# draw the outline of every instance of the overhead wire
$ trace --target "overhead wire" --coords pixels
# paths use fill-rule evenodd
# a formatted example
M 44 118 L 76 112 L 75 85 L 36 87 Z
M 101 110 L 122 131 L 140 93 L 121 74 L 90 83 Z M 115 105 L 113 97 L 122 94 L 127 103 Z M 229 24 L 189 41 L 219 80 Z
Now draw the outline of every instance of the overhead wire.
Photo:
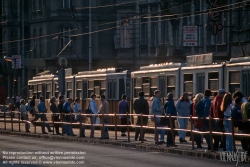
M 152 19 L 150 22 L 161 22 L 166 21 L 173 20 L 181 18 L 191 17 L 195 16 L 209 13 L 210 11 L 209 12 L 207 8 L 206 10 L 198 11 L 195 12 L 200 12 L 205 11 L 205 12 L 197 14 L 195 14 L 188 16 L 184 16 L 180 17 L 172 18 L 161 20 L 152 21 Z M 87 35 L 91 34 L 105 31 L 114 29 L 122 27 L 123 26 L 114 26 L 116 27 L 105 28 L 107 29 L 98 30 L 86 33 L 71 35 L 71 37 L 76 37 L 80 36 Z M 244 3 L 242 2 L 237 2 L 239 3 L 235 3 L 222 6 L 214 8 L 212 9 L 223 8 L 227 6 L 238 5 L 236 4 Z M 241 6 L 237 7 L 235 7 L 219 10 L 216 11 L 218 12 L 225 11 L 233 9 L 241 8 Z M 39 42 L 40 43 L 50 41 L 54 39 L 54 38 L 52 39 Z M 189 13 L 177 14 L 180 15 L 189 14 L 193 12 L 187 12 Z M 18 47 L 11 47 L 13 48 L 8 48 L 8 50 L 11 49 L 16 48 L 20 48 Z M 149 22 L 142 22 L 143 23 L 138 23 L 141 24 L 145 24 Z M 175 14 L 171 15 L 170 14 L 170 18 L 172 16 L 175 16 Z M 25 46 L 29 46 L 33 44 L 27 44 L 29 45 L 25 45 Z M 207 10 L 208 12 L 206 12 Z M 167 17 L 166 15 L 165 17 Z

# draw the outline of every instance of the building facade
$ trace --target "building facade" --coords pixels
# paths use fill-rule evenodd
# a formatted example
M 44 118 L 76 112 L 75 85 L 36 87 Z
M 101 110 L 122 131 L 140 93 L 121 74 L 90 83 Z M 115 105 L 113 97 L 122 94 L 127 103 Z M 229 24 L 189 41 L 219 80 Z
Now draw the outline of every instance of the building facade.
M 24 18 L 25 58 L 26 82 L 38 73 L 49 71 L 54 74 L 60 67 L 57 62 L 60 57 L 64 57 L 68 59 L 68 64 L 67 68 L 72 68 L 74 74 L 80 71 L 111 67 L 135 69 L 143 65 L 167 62 L 185 62 L 186 55 L 213 53 L 215 60 L 220 59 L 227 60 L 231 57 L 236 57 L 250 54 L 249 46 L 250 32 L 246 26 L 249 22 L 250 18 L 250 13 L 245 10 L 249 7 L 239 0 L 145 0 L 138 1 L 130 0 L 87 0 L 83 1 L 75 0 L 24 0 Z M 1 0 L 1 48 L 1 56 L 21 55 L 22 9 L 22 0 Z M 8 89 L 8 95 L 11 96 L 12 92 L 13 71 L 10 64 L 1 59 L 3 75 L 7 80 L 5 84 Z M 16 92 L 21 92 L 21 70 L 17 69 L 17 85 Z M 242 49 L 240 48 L 238 37 L 240 38 Z

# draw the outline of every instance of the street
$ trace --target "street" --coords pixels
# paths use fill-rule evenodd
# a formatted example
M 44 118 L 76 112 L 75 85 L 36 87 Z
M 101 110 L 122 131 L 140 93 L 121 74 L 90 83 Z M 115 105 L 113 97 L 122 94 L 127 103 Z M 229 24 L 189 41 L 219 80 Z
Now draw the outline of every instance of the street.
M 85 164 L 79 165 L 71 165 L 72 167 L 76 166 L 97 167 L 127 167 L 131 166 L 144 167 L 162 166 L 181 167 L 195 166 L 198 164 L 205 167 L 208 166 L 220 167 L 227 166 L 235 166 L 236 162 L 223 162 L 217 161 L 210 159 L 202 159 L 193 157 L 189 157 L 178 155 L 154 152 L 141 151 L 129 148 L 121 147 L 117 147 L 108 145 L 92 144 L 88 143 L 66 142 L 47 140 L 29 138 L 25 137 L 1 135 L 0 138 L 1 145 L 0 146 L 1 154 L 0 152 L 1 160 L 1 164 L 3 161 L 3 157 L 6 156 L 6 152 L 12 153 L 19 152 L 30 152 L 32 153 L 40 151 L 36 156 L 42 157 L 42 151 L 44 156 L 46 152 L 59 152 L 63 153 L 68 152 L 76 152 L 87 153 L 80 156 L 85 158 L 77 161 L 84 161 Z M 14 164 L 4 165 L 0 165 L 4 167 L 11 166 L 15 167 L 16 166 L 20 167 L 28 166 L 32 167 L 45 166 L 71 166 L 69 165 L 63 165 L 59 164 L 55 165 L 16 165 Z M 247 166 L 249 165 L 240 163 L 238 166 Z M 66 158 L 70 154 L 64 155 Z M 48 159 L 43 161 L 49 161 Z

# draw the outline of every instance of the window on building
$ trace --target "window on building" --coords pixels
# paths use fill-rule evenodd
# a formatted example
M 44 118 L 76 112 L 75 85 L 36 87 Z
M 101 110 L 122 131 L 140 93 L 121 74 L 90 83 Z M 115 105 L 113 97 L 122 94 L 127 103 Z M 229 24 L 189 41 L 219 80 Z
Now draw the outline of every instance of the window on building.
M 168 21 L 162 23 L 161 33 L 162 31 L 161 36 L 161 44 L 166 44 L 169 42 L 168 27 L 168 23 L 167 22 Z
M 42 38 L 39 38 L 39 45 L 40 53 L 39 54 L 41 59 L 43 51 L 43 47 Z M 43 34 L 43 32 L 41 28 L 39 31 L 39 36 L 41 37 Z
M 7 42 L 7 35 L 5 30 L 3 33 L 3 42 Z M 3 46 L 3 51 L 6 52 L 7 52 L 8 48 L 8 47 L 7 43 L 4 43 Z
M 17 0 L 11 0 L 10 3 L 11 9 L 10 7 L 11 11 L 11 14 L 17 14 Z
M 148 32 L 148 29 L 146 24 L 142 24 L 141 27 L 141 44 L 143 45 L 147 45 L 148 43 L 147 44 L 148 40 L 148 36 L 147 38 L 148 34 L 147 36 Z
M 17 42 L 11 42 L 11 48 L 12 54 L 18 54 L 16 53 L 17 51 Z M 17 38 L 17 31 L 11 31 L 11 41 L 15 41 Z
M 5 15 L 6 13 L 5 9 L 6 11 L 6 2 L 4 2 L 8 0 L 2 0 L 2 15 Z
M 36 54 L 36 29 L 34 29 L 33 32 L 33 37 L 32 44 L 30 50 L 30 51 L 34 53 L 34 58 Z
M 154 30 L 155 35 L 153 36 L 155 36 L 154 41 L 154 46 L 158 46 L 158 25 L 155 25 Z
M 60 40 L 62 41 L 60 42 L 61 48 L 63 48 L 67 45 L 70 40 L 69 35 L 70 37 L 71 31 L 70 32 L 71 28 L 60 28 L 60 31 L 62 36 Z M 71 42 L 70 44 L 67 46 L 71 46 Z
M 38 0 L 32 0 L 32 10 L 33 12 L 37 10 L 36 5 L 36 1 Z
M 71 4 L 71 0 L 61 0 L 61 8 L 68 9 L 66 8 L 70 8 Z
M 241 91 L 240 90 L 240 71 L 230 71 L 229 74 L 229 92 Z
M 121 40 L 121 46 L 122 48 L 126 48 L 130 47 L 130 29 L 127 25 L 127 27 L 122 27 L 121 30 L 121 36 L 120 34 Z
M 157 46 L 157 42 L 158 38 L 157 39 L 158 34 L 157 36 L 158 33 L 157 28 L 158 26 L 153 24 L 151 30 L 151 45 L 153 46 Z

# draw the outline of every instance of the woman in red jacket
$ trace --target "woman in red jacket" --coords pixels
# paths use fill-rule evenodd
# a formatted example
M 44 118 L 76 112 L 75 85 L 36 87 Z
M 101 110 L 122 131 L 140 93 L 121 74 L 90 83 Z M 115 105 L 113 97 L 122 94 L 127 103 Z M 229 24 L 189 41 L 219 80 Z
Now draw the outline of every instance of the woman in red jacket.
M 200 93 L 196 95 L 193 101 L 194 102 L 193 107 L 193 116 L 196 117 L 197 117 L 196 111 L 195 108 L 198 103 L 203 99 L 204 95 L 201 93 Z M 201 119 L 197 119 L 195 120 L 194 121 L 194 130 L 198 131 L 202 131 L 203 126 L 204 127 L 203 123 Z M 194 139 L 197 145 L 197 148 L 202 148 L 201 143 L 201 135 L 199 133 L 195 133 L 194 135 Z

